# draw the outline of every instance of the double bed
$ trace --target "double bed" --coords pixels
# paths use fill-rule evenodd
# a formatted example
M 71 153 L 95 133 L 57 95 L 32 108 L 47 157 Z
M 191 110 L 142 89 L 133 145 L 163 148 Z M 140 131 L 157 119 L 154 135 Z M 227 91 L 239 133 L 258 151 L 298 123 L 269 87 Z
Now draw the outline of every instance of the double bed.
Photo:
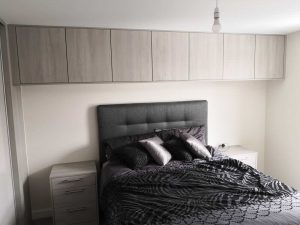
M 190 101 L 186 102 L 156 103 L 109 105 L 102 105 L 97 107 L 100 149 L 100 166 L 101 170 L 100 185 L 100 202 L 103 220 L 106 225 L 141 225 L 148 224 L 167 225 L 234 224 L 270 224 L 287 225 L 300 224 L 300 195 L 296 190 L 273 178 L 268 176 L 241 162 L 227 157 L 214 149 L 211 159 L 195 159 L 191 161 L 184 161 L 172 160 L 164 166 L 151 163 L 139 169 L 131 169 L 117 160 L 107 160 L 106 141 L 115 138 L 152 133 L 156 130 L 164 130 L 174 128 L 197 127 L 201 126 L 205 127 L 205 140 L 207 144 L 207 122 L 208 112 L 207 101 Z

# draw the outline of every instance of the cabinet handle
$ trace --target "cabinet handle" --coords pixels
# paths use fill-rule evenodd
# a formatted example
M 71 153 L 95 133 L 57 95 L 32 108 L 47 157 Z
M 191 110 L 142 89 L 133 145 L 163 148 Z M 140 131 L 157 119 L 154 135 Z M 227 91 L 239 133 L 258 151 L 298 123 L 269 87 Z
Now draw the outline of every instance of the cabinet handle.
M 69 213 L 75 213 L 79 212 L 84 211 L 88 208 L 86 207 L 79 207 L 81 208 L 71 209 L 70 209 L 65 210 Z
M 81 178 L 77 178 L 79 179 L 65 180 L 61 181 L 61 183 L 68 183 L 79 182 L 83 179 Z
M 66 195 L 71 194 L 80 193 L 85 191 L 85 189 L 81 189 L 77 190 L 65 191 L 65 193 Z

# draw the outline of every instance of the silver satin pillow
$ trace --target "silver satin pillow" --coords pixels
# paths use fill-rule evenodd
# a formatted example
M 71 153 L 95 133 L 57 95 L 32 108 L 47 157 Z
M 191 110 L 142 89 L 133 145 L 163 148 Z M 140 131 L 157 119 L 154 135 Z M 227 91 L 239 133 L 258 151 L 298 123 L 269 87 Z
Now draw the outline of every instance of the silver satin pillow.
M 201 142 L 191 135 L 187 133 L 182 133 L 181 132 L 180 137 L 186 144 L 189 148 L 192 153 L 197 157 L 201 158 L 205 158 L 209 159 L 212 157 L 209 151 Z
M 166 165 L 171 159 L 171 154 L 161 145 L 163 142 L 158 136 L 151 138 L 138 141 L 146 148 L 146 149 L 153 158 L 156 163 L 163 166 L 164 165 Z
M 163 144 L 163 140 L 159 137 L 155 135 L 155 136 L 150 138 L 144 139 L 139 141 L 140 143 L 148 141 L 152 141 L 160 145 Z

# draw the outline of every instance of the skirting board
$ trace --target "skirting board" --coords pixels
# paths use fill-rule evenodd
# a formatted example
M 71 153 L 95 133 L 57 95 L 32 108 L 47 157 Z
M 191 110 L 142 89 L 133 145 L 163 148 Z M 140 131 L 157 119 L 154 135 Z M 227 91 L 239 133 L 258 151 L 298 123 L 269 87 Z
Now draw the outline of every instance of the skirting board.
M 35 220 L 44 218 L 48 218 L 52 217 L 52 209 L 50 208 L 44 208 L 46 209 L 34 210 L 32 212 L 32 219 Z

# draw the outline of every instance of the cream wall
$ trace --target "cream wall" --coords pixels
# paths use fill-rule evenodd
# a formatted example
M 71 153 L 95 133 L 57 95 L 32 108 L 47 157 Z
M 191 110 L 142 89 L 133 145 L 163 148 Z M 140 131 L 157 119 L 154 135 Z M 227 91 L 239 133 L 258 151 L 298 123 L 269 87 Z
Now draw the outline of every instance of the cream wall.
M 96 117 L 95 107 L 100 104 L 170 101 L 191 100 L 208 100 L 209 144 L 216 145 L 220 143 L 241 144 L 259 152 L 259 169 L 264 169 L 264 162 L 266 99 L 266 83 L 262 81 L 246 81 L 242 82 L 173 82 L 151 83 L 88 84 L 28 86 L 22 86 L 22 94 L 29 167 L 31 197 L 33 210 L 50 208 L 49 183 L 48 178 L 51 164 L 94 159 L 98 159 L 98 147 Z
M 300 176 L 299 178 L 300 165 L 299 161 L 300 155 L 300 78 L 300 32 L 288 35 L 287 39 L 286 74 L 285 80 L 278 82 L 272 82 L 268 83 L 267 94 L 267 100 L 266 143 L 266 156 L 265 167 L 267 173 L 293 186 L 298 189 L 300 189 Z

